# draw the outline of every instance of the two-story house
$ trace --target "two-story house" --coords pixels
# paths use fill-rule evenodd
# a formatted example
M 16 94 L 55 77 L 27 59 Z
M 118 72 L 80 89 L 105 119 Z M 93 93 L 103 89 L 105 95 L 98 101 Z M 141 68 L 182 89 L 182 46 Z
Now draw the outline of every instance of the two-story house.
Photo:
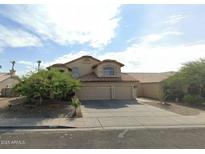
M 121 68 L 125 65 L 117 61 L 108 59 L 101 61 L 91 56 L 83 56 L 73 60 L 64 64 L 55 64 L 48 67 L 48 69 L 55 68 L 62 72 L 69 71 L 71 72 L 73 77 L 79 79 L 81 82 L 81 88 L 76 95 L 82 100 L 109 100 L 113 99 L 120 100 L 125 100 L 136 99 L 136 97 L 148 97 L 158 99 L 162 93 L 162 81 L 166 79 L 170 76 L 174 74 L 174 72 L 150 73 L 125 73 L 121 72 Z
M 50 69 L 54 68 L 58 69 L 62 72 L 69 71 L 71 71 L 73 77 L 79 79 L 81 82 L 81 87 L 79 91 L 78 91 L 76 95 L 82 100 L 109 100 L 113 99 L 120 100 L 127 100 L 136 99 L 137 90 L 138 84 L 139 82 L 129 74 L 121 72 L 121 67 L 125 66 L 121 63 L 117 61 L 108 59 L 106 60 L 101 61 L 91 56 L 83 56 L 81 57 L 71 61 L 64 64 L 55 64 L 47 68 Z

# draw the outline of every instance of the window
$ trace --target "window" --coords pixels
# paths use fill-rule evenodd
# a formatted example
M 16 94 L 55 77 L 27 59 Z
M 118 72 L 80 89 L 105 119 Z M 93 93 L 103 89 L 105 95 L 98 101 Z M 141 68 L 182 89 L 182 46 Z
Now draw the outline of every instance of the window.
M 85 58 L 83 62 L 85 64 L 90 64 L 90 59 L 89 58 Z
M 62 73 L 66 72 L 65 71 L 61 69 L 59 71 Z
M 114 76 L 114 68 L 112 67 L 104 67 L 104 74 L 103 72 L 104 76 Z
M 80 73 L 79 72 L 79 68 L 77 67 L 73 67 L 72 70 L 72 76 L 76 78 L 77 77 L 79 77 Z

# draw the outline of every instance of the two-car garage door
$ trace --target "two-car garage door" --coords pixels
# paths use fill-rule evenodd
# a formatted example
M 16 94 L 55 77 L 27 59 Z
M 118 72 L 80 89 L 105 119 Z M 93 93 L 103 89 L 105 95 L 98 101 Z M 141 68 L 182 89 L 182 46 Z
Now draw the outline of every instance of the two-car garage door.
M 82 83 L 80 91 L 77 94 L 78 97 L 82 100 L 109 100 L 113 99 L 122 100 L 128 100 L 136 98 L 135 94 L 137 93 L 132 90 L 135 90 L 133 84 L 128 82 L 122 83 L 124 82 L 99 83 L 87 82 L 89 83 Z
M 111 99 L 111 94 L 110 90 L 111 91 L 109 86 L 103 85 L 101 87 L 91 86 L 81 86 L 81 88 L 79 94 L 79 98 L 82 100 L 97 100 L 95 99 L 104 100 Z

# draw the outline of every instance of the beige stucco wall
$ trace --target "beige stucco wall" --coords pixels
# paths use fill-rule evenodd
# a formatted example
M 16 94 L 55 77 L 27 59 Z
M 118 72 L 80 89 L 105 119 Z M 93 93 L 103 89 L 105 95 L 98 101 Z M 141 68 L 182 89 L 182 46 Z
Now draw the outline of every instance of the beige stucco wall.
M 140 97 L 147 97 L 156 99 L 160 99 L 159 98 L 162 92 L 161 83 L 159 82 L 155 82 L 157 83 L 140 83 L 139 86 L 137 96 Z
M 103 63 L 97 66 L 94 71 L 98 77 L 104 77 L 104 75 L 103 71 L 104 67 L 113 67 L 114 69 L 114 76 L 111 77 L 120 77 L 121 70 L 121 66 L 119 64 L 112 62 L 103 62 Z M 111 76 L 107 76 L 105 77 L 109 77 Z
M 16 78 L 9 78 L 5 80 L 0 82 L 0 93 L 2 89 L 5 88 L 10 87 L 8 88 L 13 87 L 18 83 L 19 83 L 19 80 Z
M 98 61 L 91 58 L 83 57 L 85 58 L 82 58 L 73 62 L 67 64 L 66 66 L 72 69 L 74 67 L 78 67 L 80 75 L 81 76 L 88 74 L 92 72 L 93 72 L 93 71 L 92 67 L 98 63 L 99 63 Z
M 119 100 L 129 100 L 136 99 L 136 94 L 138 83 L 136 82 L 82 82 L 81 84 L 81 88 L 76 94 L 77 97 L 82 100 L 110 100 L 114 99 Z

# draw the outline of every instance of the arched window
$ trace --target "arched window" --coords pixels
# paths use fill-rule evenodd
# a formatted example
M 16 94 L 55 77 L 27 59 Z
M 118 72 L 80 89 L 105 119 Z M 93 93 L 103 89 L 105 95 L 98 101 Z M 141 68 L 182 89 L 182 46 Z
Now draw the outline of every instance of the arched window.
M 104 67 L 103 72 L 104 76 L 114 76 L 114 68 L 112 67 Z
M 72 76 L 75 78 L 79 77 L 80 74 L 79 69 L 78 67 L 73 67 L 72 70 Z

